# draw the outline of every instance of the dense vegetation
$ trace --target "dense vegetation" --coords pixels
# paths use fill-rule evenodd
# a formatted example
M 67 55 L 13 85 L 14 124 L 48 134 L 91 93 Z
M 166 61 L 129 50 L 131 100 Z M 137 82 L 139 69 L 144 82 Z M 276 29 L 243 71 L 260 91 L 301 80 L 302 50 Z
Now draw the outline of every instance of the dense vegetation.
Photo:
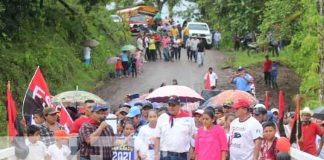
M 320 32 L 323 36 L 324 29 L 318 28 L 324 23 L 323 18 L 319 12 L 319 5 L 320 1 L 308 0 L 230 0 L 220 0 L 216 1 L 212 0 L 195 0 L 200 6 L 203 17 L 209 24 L 221 32 L 223 36 L 223 45 L 231 49 L 233 45 L 232 40 L 233 35 L 237 32 L 240 36 L 255 32 L 258 45 L 262 47 L 267 45 L 270 41 L 267 37 L 270 31 L 274 33 L 274 38 L 285 42 L 285 49 L 281 53 L 279 60 L 287 64 L 299 74 L 302 78 L 302 83 L 300 87 L 300 92 L 305 94 L 309 97 L 308 101 L 308 105 L 315 106 L 322 102 L 319 97 L 319 93 L 324 89 L 320 87 L 320 76 L 321 78 L 320 67 L 321 62 L 320 55 Z
M 26 1 L 6 0 L 0 2 L 0 55 L 1 59 L 0 68 L 0 84 L 0 107 L 4 108 L 6 97 L 6 87 L 7 81 L 11 81 L 11 90 L 19 111 L 25 92 L 37 66 L 40 66 L 49 87 L 52 95 L 68 90 L 74 90 L 77 85 L 83 90 L 90 90 L 95 88 L 97 81 L 105 78 L 106 74 L 111 67 L 105 63 L 107 58 L 120 52 L 120 47 L 125 44 L 130 42 L 130 36 L 124 25 L 112 22 L 109 12 L 104 8 L 107 1 L 97 0 L 98 1 L 83 0 L 78 2 L 65 0 L 65 1 L 42 0 Z M 83 48 L 79 43 L 87 39 L 95 39 L 101 43 L 92 49 L 92 62 L 91 66 L 85 66 L 83 62 Z M 0 121 L 5 122 L 6 113 L 1 108 L 0 113 Z M 0 125 L 6 126 L 6 123 L 0 123 Z

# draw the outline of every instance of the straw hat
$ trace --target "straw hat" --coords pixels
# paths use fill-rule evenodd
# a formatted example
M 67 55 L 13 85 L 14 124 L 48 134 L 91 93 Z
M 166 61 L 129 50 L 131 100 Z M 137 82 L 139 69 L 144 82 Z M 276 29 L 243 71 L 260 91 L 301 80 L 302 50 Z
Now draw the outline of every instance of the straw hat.
M 310 114 L 312 116 L 313 115 L 313 111 L 308 107 L 306 107 L 302 110 L 301 111 L 301 115 L 304 114 Z

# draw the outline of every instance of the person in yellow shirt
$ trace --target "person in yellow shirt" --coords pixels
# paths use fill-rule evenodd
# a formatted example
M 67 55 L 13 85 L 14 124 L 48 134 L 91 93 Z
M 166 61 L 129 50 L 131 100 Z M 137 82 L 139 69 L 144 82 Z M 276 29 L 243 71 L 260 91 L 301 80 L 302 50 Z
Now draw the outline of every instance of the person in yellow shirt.
M 179 35 L 179 33 L 178 29 L 176 25 L 173 25 L 173 26 L 170 31 L 172 37 L 175 38 Z
M 155 61 L 157 56 L 156 55 L 156 50 L 155 39 L 153 34 L 151 34 L 149 40 L 149 52 L 148 57 L 149 61 Z
M 183 42 L 186 43 L 188 38 L 189 38 L 189 28 L 186 24 L 186 26 L 184 26 L 183 33 Z

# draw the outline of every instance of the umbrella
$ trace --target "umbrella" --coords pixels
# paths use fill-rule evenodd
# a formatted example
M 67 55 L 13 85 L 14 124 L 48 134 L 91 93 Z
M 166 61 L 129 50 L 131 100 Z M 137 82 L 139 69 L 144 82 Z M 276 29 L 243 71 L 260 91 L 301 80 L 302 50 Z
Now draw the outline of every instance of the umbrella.
M 121 50 L 124 51 L 135 51 L 136 49 L 137 48 L 133 45 L 128 44 L 128 45 L 123 46 Z
M 320 107 L 318 107 L 313 110 L 314 114 L 313 113 L 313 117 L 321 120 L 324 120 L 324 107 L 322 106 Z
M 112 57 L 107 60 L 107 64 L 116 64 L 118 59 L 120 59 L 120 57 Z
M 162 87 L 161 87 L 155 90 L 150 94 L 146 97 L 146 99 L 152 102 L 167 103 L 169 97 L 173 95 L 175 95 L 179 97 L 181 102 L 185 103 L 190 102 L 196 102 L 205 100 L 203 99 L 204 98 L 192 89 L 188 87 L 184 86 L 176 85 L 170 85 Z
M 236 90 L 226 90 L 215 96 L 211 98 L 202 105 L 203 106 L 205 107 L 210 106 L 222 106 L 226 100 L 227 101 L 235 102 L 239 99 L 247 99 L 249 100 L 251 104 L 256 104 L 258 101 L 255 97 L 248 93 L 244 91 Z
M 89 39 L 87 40 L 86 40 L 82 42 L 81 41 L 81 45 L 85 46 L 86 47 L 94 47 L 100 44 L 97 40 L 93 39 Z
M 98 96 L 92 93 L 84 91 L 68 91 L 59 94 L 53 97 L 52 102 L 53 103 L 59 104 L 63 102 L 79 103 L 83 103 L 87 100 L 90 99 L 95 101 L 95 103 L 102 104 L 106 104 L 106 102 Z

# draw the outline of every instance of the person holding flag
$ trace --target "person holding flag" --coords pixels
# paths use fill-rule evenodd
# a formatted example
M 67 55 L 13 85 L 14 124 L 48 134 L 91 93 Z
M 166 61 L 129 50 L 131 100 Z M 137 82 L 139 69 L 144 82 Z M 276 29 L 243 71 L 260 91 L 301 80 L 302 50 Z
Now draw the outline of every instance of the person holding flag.
M 205 89 L 208 90 L 215 89 L 217 85 L 218 77 L 216 73 L 214 71 L 213 73 L 213 68 L 211 67 L 209 67 L 208 72 L 205 74 L 204 79 Z

